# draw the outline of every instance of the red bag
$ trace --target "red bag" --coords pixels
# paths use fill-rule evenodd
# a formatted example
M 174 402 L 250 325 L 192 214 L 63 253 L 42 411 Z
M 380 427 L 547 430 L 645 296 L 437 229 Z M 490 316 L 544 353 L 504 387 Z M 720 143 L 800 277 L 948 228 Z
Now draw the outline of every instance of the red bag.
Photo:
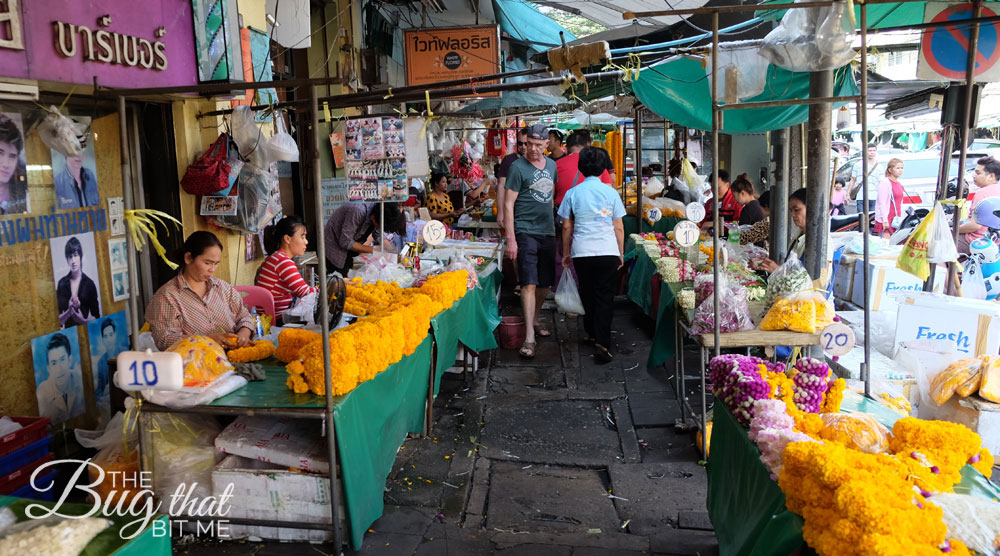
M 231 168 L 228 158 L 228 134 L 222 133 L 210 149 L 209 149 L 194 160 L 187 168 L 181 182 L 182 188 L 188 193 L 194 195 L 210 195 L 231 187 L 229 177 Z

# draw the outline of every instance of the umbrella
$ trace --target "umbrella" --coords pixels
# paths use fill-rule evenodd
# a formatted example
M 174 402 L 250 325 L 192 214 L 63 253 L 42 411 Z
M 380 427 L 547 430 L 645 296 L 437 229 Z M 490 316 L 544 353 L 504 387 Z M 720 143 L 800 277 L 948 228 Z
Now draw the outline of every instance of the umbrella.
M 458 111 L 459 113 L 478 114 L 483 117 L 520 114 L 532 112 L 547 111 L 557 112 L 563 106 L 573 106 L 566 99 L 550 95 L 521 91 L 504 91 L 499 98 L 487 98 L 468 105 Z

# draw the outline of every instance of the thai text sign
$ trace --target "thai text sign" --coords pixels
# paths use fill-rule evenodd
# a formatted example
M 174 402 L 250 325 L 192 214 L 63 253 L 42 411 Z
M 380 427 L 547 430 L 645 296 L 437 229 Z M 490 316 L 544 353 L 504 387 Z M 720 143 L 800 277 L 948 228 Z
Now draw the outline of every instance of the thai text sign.
M 496 74 L 500 72 L 499 55 L 499 35 L 497 27 L 493 25 L 455 28 L 410 29 L 404 32 L 407 84 L 411 86 Z M 476 97 L 499 97 L 499 92 L 466 95 Z M 486 82 L 467 84 L 472 87 L 499 83 L 495 80 Z
M 92 85 L 96 76 L 99 85 L 110 87 L 147 87 L 189 85 L 197 84 L 196 63 L 190 3 L 174 0 L 149 0 L 141 2 L 122 0 L 67 2 L 63 0 L 33 0 L 12 3 L 8 13 L 2 14 L 12 28 L 16 26 L 20 31 L 21 42 L 0 41 L 0 76 Z

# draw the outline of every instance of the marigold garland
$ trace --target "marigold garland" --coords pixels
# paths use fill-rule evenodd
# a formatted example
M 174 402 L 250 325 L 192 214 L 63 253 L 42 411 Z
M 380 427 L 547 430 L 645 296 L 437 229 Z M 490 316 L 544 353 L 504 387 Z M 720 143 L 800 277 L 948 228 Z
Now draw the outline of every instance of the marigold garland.
M 321 334 L 314 332 L 301 329 L 290 328 L 282 330 L 279 334 L 277 350 L 276 351 L 276 358 L 285 363 L 289 363 L 298 359 L 301 348 L 310 343 L 321 338 Z
M 245 363 L 257 361 L 268 358 L 275 353 L 275 348 L 274 344 L 267 340 L 260 339 L 252 342 L 245 347 L 232 349 L 227 352 L 230 363 Z
M 347 302 L 351 301 L 352 290 L 355 299 L 364 309 L 367 316 L 347 327 L 336 330 L 330 334 L 332 394 L 337 395 L 347 394 L 362 382 L 370 379 L 404 357 L 413 353 L 429 333 L 431 318 L 454 303 L 467 293 L 468 272 L 461 270 L 432 276 L 419 288 L 402 289 L 392 284 L 349 285 Z M 314 339 L 298 349 L 296 359 L 290 362 L 286 369 L 290 376 L 287 382 L 289 388 L 297 391 L 311 391 L 318 396 L 325 393 L 325 381 L 321 337 L 316 333 Z M 279 353 L 283 341 L 279 335 Z M 289 338 L 290 343 L 297 338 Z

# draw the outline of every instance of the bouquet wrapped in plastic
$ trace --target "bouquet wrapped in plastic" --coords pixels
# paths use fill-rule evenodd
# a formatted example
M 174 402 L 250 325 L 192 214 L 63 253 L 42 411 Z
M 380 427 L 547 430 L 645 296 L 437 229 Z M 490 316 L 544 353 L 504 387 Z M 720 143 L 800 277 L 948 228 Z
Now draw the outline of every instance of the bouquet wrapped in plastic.
M 747 294 L 746 289 L 740 286 L 728 286 L 724 279 L 720 278 L 719 323 L 721 333 L 730 333 L 754 328 L 747 301 Z M 710 297 L 699 304 L 696 309 L 690 332 L 693 335 L 712 333 L 714 329 L 714 300 Z
M 775 270 L 768 279 L 767 296 L 767 302 L 770 306 L 780 297 L 788 297 L 796 293 L 812 288 L 812 280 L 796 254 L 792 252 L 784 263 Z
M 963 395 L 969 395 L 979 388 L 982 375 L 983 358 L 972 357 L 958 360 L 950 365 L 943 371 L 930 378 L 930 396 L 938 406 L 942 405 L 952 398 L 954 394 L 960 390 L 969 393 Z M 987 362 L 990 356 L 986 356 Z
M 192 336 L 181 339 L 167 349 L 182 355 L 184 371 L 184 387 L 198 387 L 207 386 L 233 370 L 233 366 L 229 361 L 223 348 L 212 339 L 206 336 Z
M 824 413 L 820 415 L 825 427 L 820 432 L 820 436 L 825 439 L 842 443 L 849 448 L 872 454 L 889 452 L 889 441 L 891 434 L 889 430 L 872 416 L 865 413 Z
M 787 330 L 804 333 L 815 333 L 833 322 L 834 310 L 831 302 L 818 292 L 812 291 L 803 291 L 784 298 L 777 299 L 764 318 L 760 325 L 760 330 L 771 331 Z

